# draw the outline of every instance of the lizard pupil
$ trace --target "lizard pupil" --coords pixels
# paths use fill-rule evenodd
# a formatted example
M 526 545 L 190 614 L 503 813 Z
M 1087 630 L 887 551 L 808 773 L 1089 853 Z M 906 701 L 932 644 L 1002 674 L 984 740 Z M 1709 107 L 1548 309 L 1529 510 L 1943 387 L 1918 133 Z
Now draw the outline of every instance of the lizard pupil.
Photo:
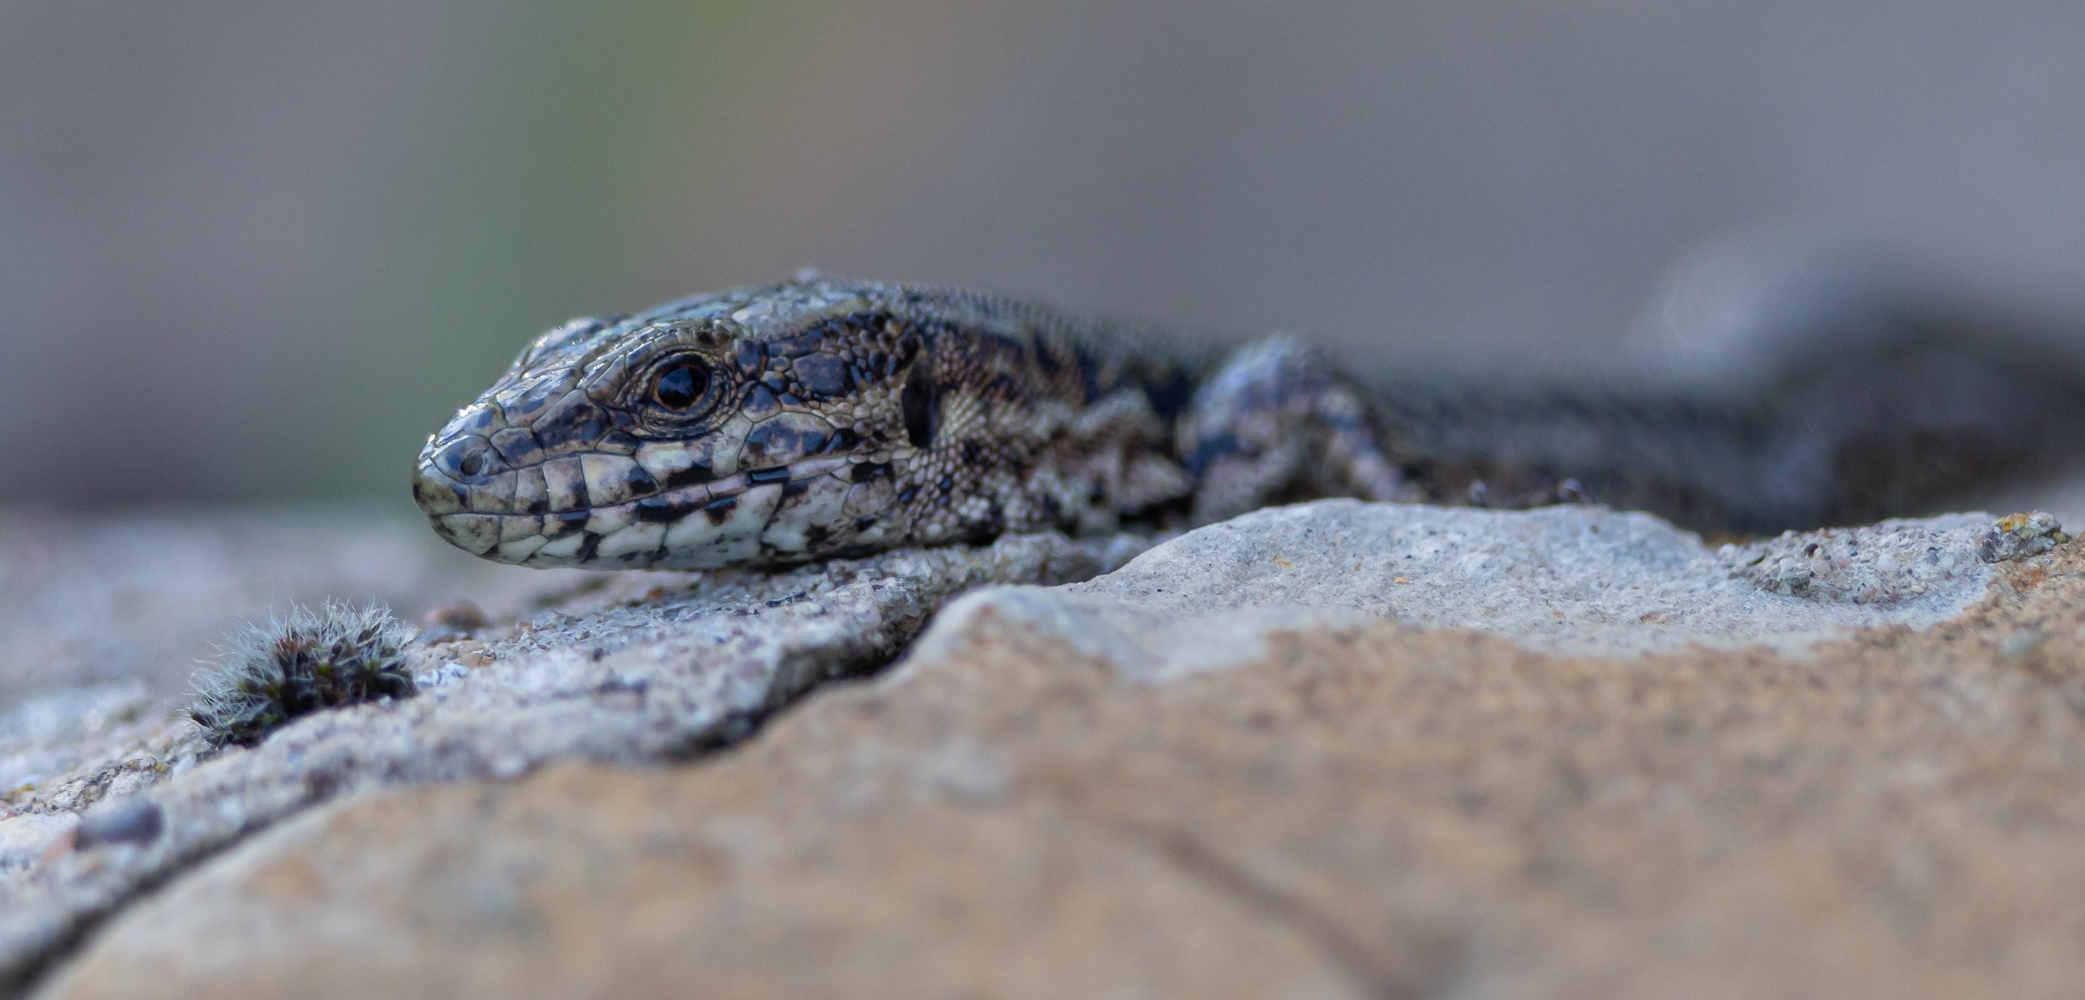
M 660 405 L 675 411 L 686 410 L 707 390 L 708 373 L 702 366 L 692 363 L 681 363 L 664 370 L 659 376 L 654 388 L 654 397 Z

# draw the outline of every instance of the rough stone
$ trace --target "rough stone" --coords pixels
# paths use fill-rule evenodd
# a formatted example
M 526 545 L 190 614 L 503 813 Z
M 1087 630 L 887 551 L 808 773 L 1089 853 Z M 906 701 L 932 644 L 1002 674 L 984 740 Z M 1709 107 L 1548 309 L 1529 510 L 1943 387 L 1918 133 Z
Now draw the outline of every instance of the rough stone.
M 74 688 L 25 698 L 0 716 L 0 817 L 19 811 L 33 799 L 42 801 L 48 810 L 73 811 L 84 808 L 118 785 L 133 791 L 147 771 L 156 773 L 161 753 L 169 753 L 180 725 L 171 718 L 167 699 L 152 695 L 136 681 Z
M 948 609 L 953 620 L 990 605 L 1001 615 L 1048 623 L 1088 654 L 1105 656 L 1125 671 L 1152 678 L 1261 658 L 1268 629 L 1390 620 L 1414 625 L 1476 629 L 1546 652 L 1569 655 L 1624 655 L 1696 645 L 1725 648 L 1759 645 L 1795 652 L 1852 628 L 1926 627 L 1949 618 L 1982 597 L 1993 571 L 1976 556 L 1979 537 L 1993 522 L 1986 515 L 1962 515 L 1798 534 L 1712 553 L 1693 535 L 1647 515 L 1562 505 L 1523 513 L 1334 501 L 1258 511 L 1160 544 L 1116 573 L 1060 589 L 994 588 L 971 594 Z M 1820 553 L 1801 562 L 1808 582 L 1796 597 L 1776 571 L 1782 551 Z
M 819 694 L 734 752 L 697 765 L 638 771 L 570 763 L 509 781 L 365 794 L 315 809 L 244 844 L 117 917 L 39 996 L 644 995 L 695 990 L 713 997 L 1435 997 L 2070 996 L 2085 977 L 2085 855 L 2074 832 L 2085 822 L 2085 553 L 2071 546 L 1995 569 L 1982 598 L 1929 629 L 1889 623 L 1788 650 L 1695 646 L 1576 658 L 1533 652 L 1541 631 L 1505 638 L 1381 619 L 1258 628 L 1258 652 L 1226 669 L 1138 675 L 1085 647 L 1083 620 L 1006 613 L 1007 600 L 973 597 L 892 673 Z M 1302 551 L 1274 511 L 1215 578 Z M 1088 601 L 1155 570 L 1136 566 L 1112 579 L 1052 592 Z M 1755 591 L 1761 598 L 1818 608 L 1819 601 Z M 1509 565 L 1539 578 L 1533 557 Z
M 2015 560 L 2052 551 L 2058 545 L 2069 540 L 2069 535 L 2062 530 L 2055 516 L 2045 512 L 2036 511 L 2012 515 L 1999 519 L 1979 541 L 1979 557 L 1986 562 Z
M 1934 594 L 1962 594 L 1989 579 L 1978 564 L 1998 561 L 1984 557 L 1985 543 L 1994 521 L 1981 515 L 1959 515 L 1915 521 L 1887 521 L 1877 525 L 1790 533 L 1742 547 L 1727 546 L 1719 555 L 1737 566 L 1737 575 L 1763 590 L 1816 601 L 1892 605 Z
M 757 718 L 816 684 L 874 669 L 891 660 L 949 597 L 990 582 L 1079 580 L 1119 565 L 1149 544 L 1133 537 L 1074 542 L 1055 535 L 1009 536 L 988 547 L 959 546 L 817 565 L 786 573 L 592 574 L 550 607 L 474 631 L 472 639 L 411 646 L 414 673 L 428 685 L 419 696 L 314 713 L 281 728 L 252 750 L 214 751 L 191 723 L 168 717 L 168 701 L 139 685 L 47 694 L 17 709 L 0 732 L 0 772 L 22 782 L 0 805 L 0 969 L 0 984 L 27 975 L 82 928 L 147 886 L 239 839 L 335 796 L 377 786 L 519 776 L 563 757 L 629 764 L 681 756 L 740 738 Z M 78 837 L 79 850 L 62 850 L 72 827 L 56 828 L 32 817 L 76 813 L 109 796 L 128 798 L 163 817 L 160 835 L 109 843 Z M 96 715 L 113 732 L 68 744 L 62 733 Z M 308 522 L 307 533 L 324 536 L 327 525 Z M 149 593 L 144 602 L 176 600 Z

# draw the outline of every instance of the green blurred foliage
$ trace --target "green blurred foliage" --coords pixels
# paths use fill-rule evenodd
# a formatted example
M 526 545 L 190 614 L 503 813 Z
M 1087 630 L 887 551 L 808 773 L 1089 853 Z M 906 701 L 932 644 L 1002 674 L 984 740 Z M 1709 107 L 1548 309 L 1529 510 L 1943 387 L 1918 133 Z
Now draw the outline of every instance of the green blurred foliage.
M 418 120 L 423 130 L 380 204 L 371 206 L 358 244 L 369 252 L 349 300 L 311 332 L 312 396 L 298 440 L 329 460 L 302 465 L 306 473 L 285 492 L 335 496 L 391 487 L 403 495 L 406 472 L 426 435 L 492 381 L 533 334 L 575 314 L 627 310 L 637 303 L 602 301 L 603 292 L 624 284 L 616 276 L 643 270 L 663 190 L 704 192 L 716 159 L 687 137 L 701 134 L 753 66 L 746 40 L 756 16 L 780 13 L 780 6 L 635 0 L 581 4 L 534 3 L 529 16 L 491 19 L 492 42 L 480 70 L 460 79 L 459 108 Z
M 0 503 L 132 507 L 361 495 L 410 511 L 406 475 L 426 435 L 489 384 L 533 334 L 576 315 L 623 312 L 724 285 L 775 280 L 806 264 L 850 276 L 983 287 L 1237 335 L 1296 329 L 1366 365 L 1430 357 L 1497 368 L 1604 357 L 1654 306 L 1673 261 L 1729 234 L 1780 231 L 1909 253 L 1942 277 L 2061 316 L 2084 316 L 2084 7 L 2015 0 L 1971 7 L 1937 0 L 1543 3 L 1533 0 L 1277 5 L 1255 0 L 782 0 L 759 4 L 649 0 L 356 0 L 298 6 L 267 0 L 0 0 Z

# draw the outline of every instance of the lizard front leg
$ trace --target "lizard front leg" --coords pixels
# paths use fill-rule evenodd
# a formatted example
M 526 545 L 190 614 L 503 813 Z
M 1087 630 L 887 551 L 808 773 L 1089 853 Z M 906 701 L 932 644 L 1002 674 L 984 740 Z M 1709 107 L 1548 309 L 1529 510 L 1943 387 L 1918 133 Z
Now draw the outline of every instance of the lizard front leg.
M 1322 496 L 1354 496 L 1378 501 L 1422 499 L 1422 494 L 1388 456 L 1355 389 L 1339 377 L 1323 353 L 1290 334 L 1278 334 L 1238 349 L 1198 391 L 1176 425 L 1176 445 L 1195 484 L 1191 519 L 1199 525 L 1225 519 L 1271 504 Z

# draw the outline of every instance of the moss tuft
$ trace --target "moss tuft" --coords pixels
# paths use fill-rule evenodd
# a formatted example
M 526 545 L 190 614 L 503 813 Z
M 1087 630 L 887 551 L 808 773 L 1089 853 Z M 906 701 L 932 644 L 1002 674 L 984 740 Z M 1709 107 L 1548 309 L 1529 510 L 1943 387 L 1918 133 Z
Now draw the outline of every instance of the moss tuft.
M 358 609 L 344 603 L 328 602 L 317 612 L 295 606 L 287 618 L 274 618 L 266 628 L 250 625 L 234 635 L 221 653 L 217 667 L 200 677 L 188 713 L 214 745 L 256 746 L 273 730 L 295 718 L 322 709 L 385 698 L 406 698 L 418 693 L 404 654 L 412 632 L 379 605 Z

